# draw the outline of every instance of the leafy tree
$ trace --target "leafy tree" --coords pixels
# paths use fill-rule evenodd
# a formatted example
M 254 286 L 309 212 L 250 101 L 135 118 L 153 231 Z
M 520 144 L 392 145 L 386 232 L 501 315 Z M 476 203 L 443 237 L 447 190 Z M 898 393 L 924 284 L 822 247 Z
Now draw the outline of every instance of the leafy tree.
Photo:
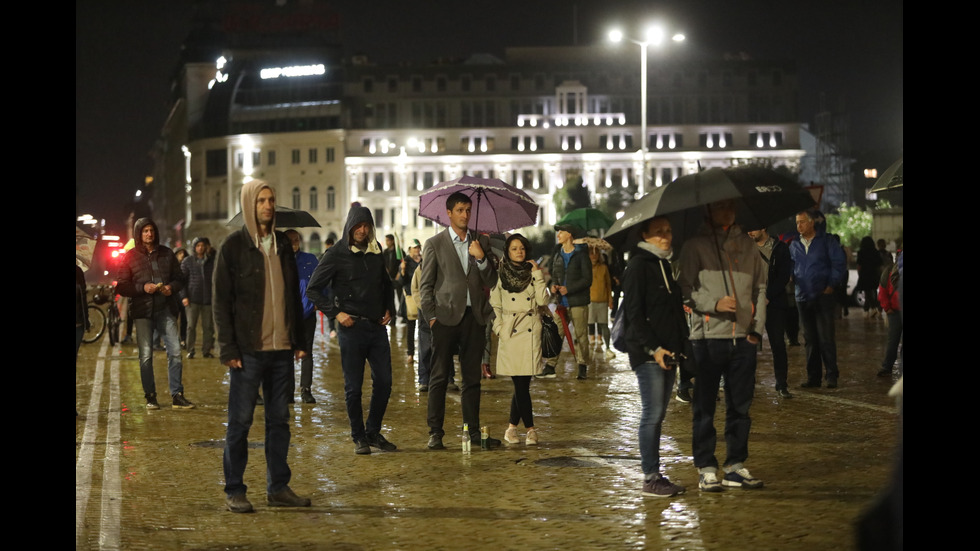
M 860 207 L 843 202 L 838 209 L 838 213 L 826 215 L 828 233 L 836 234 L 840 236 L 842 244 L 854 248 L 858 247 L 861 239 L 865 236 L 871 235 L 872 227 L 872 215 L 870 211 Z M 890 208 L 890 203 L 883 199 L 877 202 L 874 208 Z

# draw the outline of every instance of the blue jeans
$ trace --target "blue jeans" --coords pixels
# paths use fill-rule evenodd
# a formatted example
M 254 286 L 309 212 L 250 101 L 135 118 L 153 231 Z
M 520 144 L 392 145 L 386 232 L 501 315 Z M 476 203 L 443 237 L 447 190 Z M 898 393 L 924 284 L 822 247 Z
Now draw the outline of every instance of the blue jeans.
M 183 392 L 182 379 L 182 367 L 180 341 L 176 318 L 167 309 L 154 313 L 152 318 L 138 318 L 134 320 L 136 330 L 140 364 L 141 379 L 144 393 L 148 395 L 156 393 L 155 380 L 153 370 L 153 336 L 155 330 L 162 336 L 168 359 L 168 373 L 170 396 Z
M 634 368 L 637 379 L 641 401 L 642 410 L 639 427 L 639 445 L 641 456 L 641 464 L 644 475 L 648 475 L 660 472 L 660 454 L 659 449 L 662 425 L 673 388 L 676 373 L 675 369 L 665 370 L 658 364 L 654 362 L 646 362 Z
M 835 300 L 833 295 L 821 294 L 816 300 L 803 302 L 798 301 L 797 304 L 806 342 L 805 348 L 807 361 L 806 366 L 808 382 L 814 384 L 820 384 L 822 376 L 821 361 L 826 372 L 826 381 L 836 383 L 839 377 L 835 336 L 835 325 L 834 316 Z
M 248 487 L 242 482 L 248 459 L 248 434 L 253 421 L 258 392 L 261 384 L 265 405 L 265 452 L 267 467 L 267 493 L 274 494 L 285 488 L 292 477 L 287 460 L 290 437 L 288 403 L 294 378 L 293 369 L 293 352 L 288 350 L 242 354 L 242 368 L 230 368 L 228 423 L 223 460 L 226 495 L 231 496 L 245 493 Z
M 725 388 L 726 416 L 724 433 L 728 455 L 723 465 L 728 466 L 744 462 L 748 456 L 748 441 L 751 424 L 749 412 L 754 396 L 757 346 L 742 339 L 704 339 L 692 341 L 698 371 L 693 397 L 693 447 L 694 461 L 697 468 L 711 467 L 718 468 L 718 463 L 715 454 L 717 435 L 713 424 L 720 379 L 724 374 Z
M 382 427 L 383 419 L 391 393 L 392 381 L 392 373 L 390 343 L 386 327 L 368 320 L 358 319 L 352 327 L 337 326 L 345 386 L 345 400 L 351 428 L 351 438 L 356 441 L 365 439 L 366 434 L 378 434 Z M 367 421 L 365 425 L 362 408 L 362 390 L 365 361 L 370 364 L 372 381 L 372 393 Z

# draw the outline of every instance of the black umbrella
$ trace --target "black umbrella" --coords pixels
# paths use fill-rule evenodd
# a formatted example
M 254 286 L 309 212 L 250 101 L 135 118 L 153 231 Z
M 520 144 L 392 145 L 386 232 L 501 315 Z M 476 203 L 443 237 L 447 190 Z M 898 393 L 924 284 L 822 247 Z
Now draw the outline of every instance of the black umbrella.
M 316 221 L 312 215 L 305 211 L 276 205 L 275 210 L 275 228 L 320 227 L 320 224 Z M 244 222 L 241 211 L 226 224 L 229 226 L 242 226 Z
M 737 209 L 736 222 L 747 230 L 763 228 L 813 206 L 814 202 L 810 194 L 791 178 L 772 169 L 748 166 L 722 169 L 714 168 L 683 176 L 664 186 L 655 189 L 628 207 L 622 217 L 616 221 L 604 238 L 620 250 L 626 250 L 638 241 L 642 223 L 657 216 L 670 215 L 676 241 L 679 236 L 691 235 L 704 220 L 704 205 L 723 200 L 735 200 Z

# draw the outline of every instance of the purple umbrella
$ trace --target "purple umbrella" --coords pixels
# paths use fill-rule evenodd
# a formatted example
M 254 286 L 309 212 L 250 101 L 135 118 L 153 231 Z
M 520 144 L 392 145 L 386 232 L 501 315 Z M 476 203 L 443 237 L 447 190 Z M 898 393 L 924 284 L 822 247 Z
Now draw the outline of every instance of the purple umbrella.
M 419 215 L 447 227 L 449 223 L 445 200 L 454 192 L 460 192 L 469 197 L 472 203 L 472 212 L 468 228 L 483 233 L 503 233 L 510 230 L 535 225 L 539 208 L 525 192 L 498 179 L 464 176 L 457 179 L 441 183 L 421 193 L 419 198 L 420 204 Z

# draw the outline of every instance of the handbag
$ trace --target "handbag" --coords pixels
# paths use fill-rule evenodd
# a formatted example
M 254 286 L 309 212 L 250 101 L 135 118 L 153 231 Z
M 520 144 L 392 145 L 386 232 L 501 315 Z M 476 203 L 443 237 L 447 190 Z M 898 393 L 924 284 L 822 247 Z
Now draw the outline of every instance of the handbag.
M 540 313 L 542 329 L 541 342 L 542 356 L 545 358 L 552 358 L 556 357 L 560 354 L 562 346 L 562 338 L 557 325 L 549 311 L 546 313 Z
M 614 348 L 622 352 L 628 352 L 626 342 L 626 334 L 625 307 L 621 304 L 616 312 L 610 334 L 610 341 Z

